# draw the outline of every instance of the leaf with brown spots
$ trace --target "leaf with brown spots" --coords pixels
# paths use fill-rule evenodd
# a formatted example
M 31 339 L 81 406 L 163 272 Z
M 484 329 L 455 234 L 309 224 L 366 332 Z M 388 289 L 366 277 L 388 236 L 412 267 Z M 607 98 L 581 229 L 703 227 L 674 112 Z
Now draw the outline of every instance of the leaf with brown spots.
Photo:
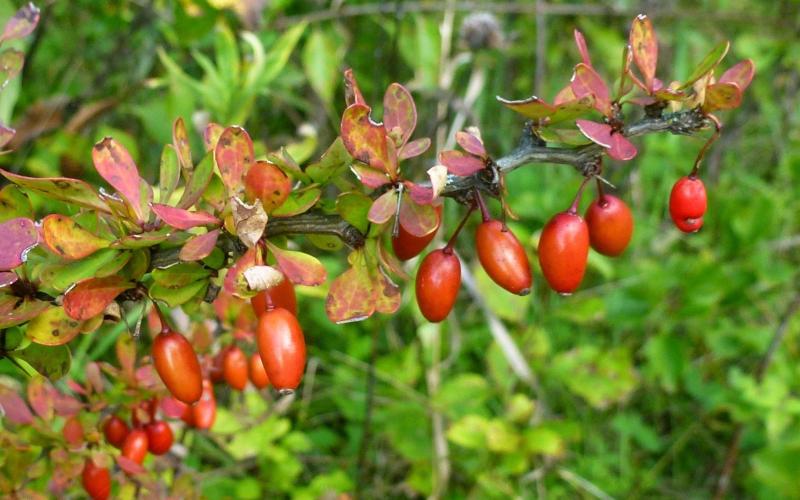
M 254 161 L 254 152 L 253 143 L 247 132 L 242 127 L 234 126 L 226 128 L 220 136 L 214 150 L 214 158 L 220 172 L 223 182 L 231 193 L 236 194 L 243 188 L 242 180 L 244 175 L 252 165 Z
M 33 299 L 16 297 L 12 295 L 0 294 L 0 329 L 8 328 L 14 326 L 27 322 L 40 314 L 51 306 L 48 302 Z
M 191 148 L 185 124 L 182 117 L 179 117 L 174 121 L 173 126 L 172 135 L 173 145 L 176 151 L 181 170 L 188 174 L 193 170 L 193 166 Z
M 633 20 L 629 37 L 629 44 L 631 48 L 633 60 L 636 64 L 644 79 L 645 89 L 649 94 L 654 91 L 654 82 L 658 56 L 658 46 L 655 31 L 649 18 L 645 15 L 639 15 Z
M 30 343 L 24 350 L 14 352 L 15 357 L 25 361 L 40 374 L 52 381 L 58 380 L 69 372 L 71 364 L 71 354 L 67 345 L 51 346 L 46 346 L 34 343 Z M 81 403 L 67 395 L 57 394 L 54 403 L 54 409 L 57 414 L 63 416 L 78 414 L 82 407 Z
M 21 217 L 6 221 L 0 224 L 0 264 L 0 271 L 6 271 L 16 268 L 24 262 L 26 253 L 38 243 L 38 232 L 32 220 Z
M 292 188 L 292 182 L 288 175 L 275 164 L 265 161 L 256 161 L 246 173 L 245 182 L 246 193 L 250 199 L 260 199 L 266 212 L 270 213 L 275 209 L 283 204 L 289 196 Z
M 80 180 L 60 177 L 50 178 L 36 178 L 19 175 L 0 169 L 0 173 L 10 181 L 24 189 L 36 192 L 46 197 L 106 213 L 112 212 L 107 204 L 101 200 L 97 191 L 89 184 Z
M 65 344 L 74 338 L 80 331 L 82 326 L 82 322 L 71 318 L 67 315 L 63 307 L 52 307 L 34 318 L 27 324 L 26 334 L 33 342 L 44 345 L 60 345 Z
M 394 283 L 378 268 L 373 271 L 373 298 L 375 305 L 375 310 L 380 313 L 389 314 L 395 313 L 400 307 L 402 295 L 399 287 Z
M 275 258 L 277 262 L 277 266 L 286 276 L 292 283 L 309 286 L 315 286 L 324 283 L 327 277 L 327 273 L 324 267 L 318 259 L 308 254 L 301 252 L 282 249 L 273 244 L 268 242 L 267 245 L 269 250 Z
M 393 171 L 388 152 L 386 132 L 383 126 L 375 123 L 370 118 L 370 108 L 361 104 L 354 104 L 346 109 L 341 120 L 341 136 L 346 148 L 351 156 L 375 169 L 385 172 L 391 177 L 397 172 Z
M 372 315 L 375 311 L 375 305 L 373 283 L 364 259 L 363 250 L 355 250 L 349 259 L 354 263 L 351 267 L 332 282 L 326 300 L 326 312 L 330 320 L 338 324 L 364 320 Z
M 106 307 L 122 292 L 134 286 L 118 275 L 102 278 L 90 278 L 79 283 L 65 294 L 63 304 L 64 309 L 69 317 L 77 320 L 84 321 L 103 313 Z
M 742 97 L 742 91 L 736 83 L 716 83 L 707 87 L 705 94 L 705 100 L 702 108 L 704 112 L 708 113 L 717 110 L 733 109 L 737 107 L 741 104 Z
M 146 221 L 148 213 L 147 206 L 142 203 L 141 180 L 138 169 L 126 148 L 112 138 L 106 137 L 93 147 L 92 154 L 94 165 L 99 174 L 118 192 L 131 208 L 137 222 L 142 223 Z
M 101 249 L 109 246 L 110 242 L 96 236 L 82 228 L 72 219 L 66 216 L 58 214 L 52 214 L 45 217 L 42 222 L 41 232 L 44 244 L 51 252 L 67 260 L 78 260 L 86 257 Z
M 216 123 L 210 122 L 206 126 L 203 132 L 203 139 L 204 145 L 206 152 L 212 152 L 215 148 L 220 137 L 225 129 L 222 125 Z
M 10 219 L 21 217 L 33 218 L 34 212 L 30 201 L 27 195 L 16 185 L 10 184 L 3 187 L 0 191 L 0 222 L 4 222 Z

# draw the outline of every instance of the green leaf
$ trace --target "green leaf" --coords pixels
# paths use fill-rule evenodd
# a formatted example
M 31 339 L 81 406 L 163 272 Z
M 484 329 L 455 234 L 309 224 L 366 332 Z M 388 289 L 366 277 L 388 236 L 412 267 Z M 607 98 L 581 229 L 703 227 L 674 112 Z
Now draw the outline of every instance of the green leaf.
M 51 346 L 64 344 L 70 341 L 80 332 L 83 322 L 70 318 L 65 311 L 63 307 L 52 307 L 34 318 L 28 323 L 26 330 L 26 335 L 34 342 L 39 344 Z
M 163 147 L 160 163 L 159 190 L 159 201 L 162 203 L 169 203 L 169 198 L 176 188 L 180 179 L 180 169 L 178 161 L 178 157 L 176 151 L 172 145 L 168 144 Z
M 539 454 L 553 456 L 559 456 L 563 454 L 565 450 L 565 443 L 561 436 L 554 430 L 547 427 L 537 427 L 527 430 L 524 434 L 524 442 L 526 450 L 530 453 L 535 454 Z
M 329 179 L 337 177 L 343 174 L 351 165 L 353 160 L 343 143 L 341 137 L 337 137 L 337 139 L 332 143 L 321 157 L 319 161 L 310 165 L 306 168 L 306 172 L 314 182 L 321 184 L 325 184 Z
M 214 159 L 212 154 L 207 154 L 196 167 L 193 171 L 190 179 L 184 189 L 184 193 L 177 205 L 178 208 L 188 208 L 195 204 L 202 196 L 210 180 L 214 170 Z
M 277 41 L 271 46 L 264 59 L 263 67 L 258 70 L 254 66 L 246 76 L 246 84 L 245 88 L 252 88 L 262 90 L 281 73 L 286 65 L 292 52 L 306 28 L 307 23 L 298 23 L 283 33 Z
M 32 205 L 27 195 L 17 186 L 13 184 L 9 184 L 0 190 L 0 223 L 4 222 L 11 219 L 21 217 L 28 218 L 32 218 L 34 214 Z
M 153 284 L 149 289 L 149 294 L 151 298 L 165 302 L 170 307 L 176 307 L 189 301 L 196 296 L 204 295 L 208 284 L 208 280 L 200 280 L 178 288 L 167 287 L 157 284 Z
M 338 195 L 336 202 L 336 207 L 337 211 L 345 221 L 352 225 L 365 234 L 369 227 L 368 214 L 373 201 L 369 196 L 359 192 L 348 192 Z
M 486 379 L 478 374 L 465 373 L 446 379 L 433 399 L 433 404 L 448 417 L 455 420 L 470 414 L 486 414 L 488 410 L 485 406 L 492 392 Z
M 303 213 L 311 209 L 318 201 L 322 193 L 320 188 L 313 187 L 302 191 L 297 191 L 290 193 L 289 197 L 278 207 L 271 212 L 272 217 L 287 217 Z
M 156 269 L 151 273 L 155 282 L 163 287 L 172 288 L 180 288 L 209 276 L 210 272 L 201 265 L 194 263 L 182 263 L 163 269 Z
M 316 27 L 311 32 L 303 48 L 302 57 L 303 68 L 311 86 L 326 106 L 333 106 L 334 93 L 340 79 L 339 70 L 342 62 L 343 50 L 342 41 L 331 35 L 328 29 Z
M 698 80 L 711 71 L 715 69 L 728 52 L 730 45 L 729 41 L 723 41 L 712 49 L 703 59 L 693 71 L 684 83 L 679 88 L 679 90 L 688 88 Z
M 487 445 L 487 433 L 489 426 L 489 421 L 485 418 L 481 416 L 470 414 L 457 421 L 452 424 L 447 433 L 447 438 L 452 442 L 464 448 L 471 449 L 484 449 Z
M 79 281 L 94 276 L 99 277 L 110 274 L 124 266 L 130 258 L 130 253 L 111 249 L 101 249 L 84 259 L 67 264 L 50 266 L 42 271 L 41 279 L 47 286 L 59 291 L 63 291 Z
M 69 372 L 71 364 L 71 354 L 69 349 L 66 345 L 48 346 L 35 343 L 31 343 L 28 347 L 12 354 L 18 360 L 24 361 L 39 373 L 52 381 L 58 380 Z

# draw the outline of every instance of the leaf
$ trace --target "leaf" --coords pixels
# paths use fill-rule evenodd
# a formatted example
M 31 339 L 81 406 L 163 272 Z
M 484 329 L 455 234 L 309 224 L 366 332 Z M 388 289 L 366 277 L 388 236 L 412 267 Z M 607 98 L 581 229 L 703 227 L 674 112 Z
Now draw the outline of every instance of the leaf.
M 80 282 L 65 294 L 63 304 L 64 309 L 68 316 L 76 320 L 85 321 L 103 313 L 106 307 L 122 292 L 133 287 L 133 283 L 127 282 L 122 276 L 115 275 L 102 278 L 90 278 Z
M 320 184 L 326 183 L 329 179 L 338 177 L 352 165 L 352 158 L 345 147 L 341 137 L 337 137 L 321 157 L 319 161 L 310 165 L 306 168 L 306 172 L 313 181 Z
M 502 104 L 512 110 L 528 118 L 535 120 L 541 120 L 548 117 L 553 114 L 555 110 L 554 106 L 547 103 L 543 100 L 535 96 L 520 100 L 508 100 L 498 96 L 495 98 Z
M 23 263 L 26 259 L 26 253 L 38 243 L 38 232 L 32 220 L 22 217 L 9 220 L 0 224 L 0 239 L 3 243 L 0 246 L 0 271 L 4 271 L 14 269 Z
M 635 157 L 637 153 L 636 147 L 621 133 L 618 132 L 611 135 L 611 141 L 612 143 L 608 153 L 611 158 L 621 161 L 627 161 Z
M 383 113 L 384 128 L 388 136 L 394 140 L 394 144 L 400 149 L 407 143 L 417 124 L 417 112 L 413 98 L 410 93 L 405 87 L 398 83 L 391 83 L 384 94 L 383 104 L 384 108 Z
M 375 309 L 373 285 L 366 265 L 358 263 L 351 267 L 332 282 L 326 300 L 326 312 L 330 320 L 338 324 L 364 320 L 372 315 Z M 351 260 L 358 261 L 364 259 L 357 257 Z M 363 251 L 358 249 L 354 253 Z
M 268 242 L 267 246 L 269 250 L 275 258 L 278 267 L 292 283 L 301 285 L 312 286 L 316 286 L 324 283 L 327 278 L 327 272 L 324 267 L 318 259 L 308 254 L 301 252 L 282 249 L 273 244 Z
M 595 104 L 595 99 L 593 95 L 588 95 L 578 99 L 568 100 L 557 105 L 553 114 L 547 120 L 548 124 L 554 124 L 573 120 L 578 117 L 584 115 L 589 111 L 593 109 Z
M 172 145 L 168 144 L 163 147 L 160 163 L 159 188 L 159 200 L 166 203 L 177 187 L 180 179 L 180 172 L 177 155 L 176 151 Z
M 428 205 L 432 203 L 435 197 L 432 189 L 409 181 L 404 181 L 404 185 L 411 200 L 420 205 Z
M 383 172 L 370 167 L 362 163 L 357 162 L 352 164 L 350 168 L 363 185 L 369 188 L 376 189 L 390 182 L 389 177 Z
M 252 206 L 245 203 L 236 196 L 231 199 L 231 206 L 234 225 L 237 237 L 250 249 L 256 245 L 263 235 L 268 221 L 268 217 L 260 201 L 256 201 Z
M 400 209 L 400 223 L 404 229 L 414 236 L 421 237 L 426 236 L 438 228 L 439 221 L 435 210 L 431 204 L 419 204 L 415 202 L 408 196 L 404 196 L 402 202 Z
M 136 339 L 131 335 L 119 335 L 115 343 L 115 353 L 120 366 L 122 375 L 124 380 L 131 382 L 135 380 L 136 359 L 137 355 L 136 344 Z M 96 389 L 102 389 L 102 380 L 99 384 L 95 381 L 94 385 Z M 158 306 L 153 305 L 154 308 Z
M 192 172 L 190 177 L 184 189 L 183 194 L 176 207 L 185 209 L 191 207 L 201 198 L 207 187 L 212 177 L 214 165 L 213 157 L 210 155 L 206 155 Z
M 213 122 L 209 122 L 206 126 L 203 132 L 203 140 L 206 153 L 213 151 L 216 147 L 219 138 L 226 128 L 221 125 Z
M 160 219 L 170 226 L 178 229 L 185 230 L 198 226 L 213 225 L 220 225 L 220 220 L 214 216 L 205 212 L 199 211 L 194 212 L 161 204 L 153 203 L 151 205 L 152 209 Z
M 286 173 L 292 177 L 305 183 L 309 183 L 311 182 L 309 177 L 301 168 L 286 147 L 281 147 L 277 153 L 271 153 L 267 154 L 267 159 L 268 161 L 277 165 Z
M 0 384 L 0 407 L 3 417 L 13 423 L 20 424 L 29 425 L 33 423 L 33 415 L 30 410 L 24 399 L 11 388 L 4 384 Z
M 570 145 L 584 145 L 588 143 L 587 139 L 579 130 L 573 129 L 560 129 L 553 127 L 544 127 L 538 130 L 539 136 L 546 142 L 558 143 Z
M 56 381 L 69 373 L 71 362 L 70 348 L 66 345 L 48 346 L 32 343 L 27 348 L 14 353 L 15 357 L 25 361 L 41 375 L 52 381 Z M 77 413 L 81 407 L 80 403 L 71 398 L 61 395 L 55 402 L 55 412 L 62 416 L 73 412 Z
M 147 218 L 146 205 L 142 205 L 141 194 L 141 180 L 138 169 L 126 148 L 112 138 L 106 137 L 92 148 L 92 156 L 95 167 L 98 172 L 113 188 L 117 190 L 133 211 L 138 223 L 146 222 Z M 148 198 L 152 198 L 152 193 Z
M 651 94 L 654 90 L 654 81 L 657 64 L 658 54 L 658 46 L 655 31 L 650 20 L 646 15 L 640 14 L 633 20 L 630 32 L 629 39 L 633 59 L 642 74 L 647 91 Z
M 578 30 L 574 29 L 573 33 L 576 44 L 583 63 L 588 66 L 592 66 L 590 57 L 585 39 L 582 33 Z
M 4 147 L 13 139 L 16 134 L 16 130 L 7 126 L 0 124 L 0 148 Z
M 9 82 L 11 80 L 19 74 L 23 67 L 25 58 L 24 53 L 15 49 L 6 49 L 0 53 L 0 89 L 6 86 Z
M 345 146 L 352 157 L 378 170 L 385 172 L 393 178 L 396 173 L 393 169 L 388 156 L 387 141 L 384 127 L 371 121 L 369 116 L 371 108 L 361 104 L 350 105 L 344 112 L 341 121 L 341 136 Z
M 206 294 L 204 293 L 209 283 L 204 279 L 189 284 L 178 288 L 165 287 L 154 283 L 148 290 L 151 298 L 155 300 L 160 300 L 164 302 L 170 307 L 176 307 L 186 303 L 197 296 Z
M 40 9 L 34 5 L 33 2 L 30 2 L 19 9 L 12 18 L 8 20 L 0 37 L 0 42 L 22 38 L 32 33 L 38 24 L 40 17 Z
M 130 253 L 107 248 L 98 250 L 86 258 L 63 265 L 56 265 L 42 270 L 41 280 L 48 286 L 59 291 L 65 290 L 79 281 L 94 276 L 106 275 L 120 269 L 130 258 Z
M 179 164 L 186 178 L 194 167 L 192 159 L 191 148 L 185 124 L 182 117 L 178 117 L 173 123 L 172 138 L 174 149 L 176 153 Z
M 257 247 L 253 247 L 248 249 L 227 271 L 223 283 L 223 288 L 225 292 L 240 298 L 249 299 L 257 293 L 248 288 L 244 273 L 249 268 L 262 264 L 262 260 Z
M 426 137 L 409 142 L 402 147 L 398 154 L 398 160 L 404 160 L 416 157 L 426 152 L 431 147 L 431 139 Z
M 37 316 L 50 307 L 48 302 L 32 299 L 23 299 L 10 295 L 4 294 L 0 296 L 0 329 L 7 328 L 21 324 L 28 321 Z
M 358 85 L 354 74 L 352 68 L 348 68 L 344 71 L 345 91 L 345 99 L 348 107 L 354 104 L 367 104 Z
M 53 199 L 81 206 L 106 213 L 110 213 L 110 209 L 100 198 L 96 190 L 86 182 L 79 180 L 60 177 L 50 178 L 34 178 L 19 175 L 0 169 L 0 173 L 11 182 L 25 189 L 33 191 Z
M 336 209 L 340 216 L 347 222 L 358 229 L 362 233 L 366 233 L 369 227 L 368 214 L 373 203 L 373 200 L 365 194 L 357 192 L 347 192 L 339 195 L 336 200 Z
M 733 109 L 737 107 L 741 104 L 742 97 L 742 92 L 737 84 L 733 83 L 716 83 L 706 87 L 705 98 L 702 108 L 706 113 L 724 109 Z
M 732 83 L 737 85 L 742 93 L 745 91 L 750 84 L 754 76 L 755 69 L 753 61 L 749 59 L 747 59 L 738 63 L 724 72 L 717 83 Z
M 141 248 L 145 248 L 157 245 L 165 241 L 171 235 L 171 229 L 167 227 L 158 230 L 144 233 L 138 233 L 127 235 L 112 243 L 110 248 L 138 249 Z
M 205 234 L 194 236 L 186 242 L 180 251 L 179 258 L 183 261 L 189 262 L 194 261 L 201 260 L 209 256 L 215 248 L 220 233 L 220 229 L 216 229 Z
M 456 134 L 456 142 L 466 151 L 481 158 L 487 158 L 487 153 L 480 137 L 466 131 L 458 131 Z
M 33 376 L 28 384 L 27 391 L 27 396 L 31 406 L 35 413 L 41 418 L 47 421 L 52 420 L 54 413 L 54 404 L 55 398 L 58 393 L 51 383 L 43 377 Z
M 593 142 L 600 145 L 605 148 L 610 148 L 612 143 L 611 138 L 612 127 L 607 124 L 603 124 L 587 120 L 576 120 L 576 124 L 581 132 L 589 139 Z
M 397 199 L 397 193 L 395 189 L 391 189 L 379 197 L 378 197 L 372 204 L 368 213 L 368 220 L 373 223 L 378 224 L 383 224 L 389 221 L 396 212 L 398 200 Z
M 460 151 L 454 150 L 448 150 L 439 152 L 439 162 L 446 167 L 451 174 L 459 176 L 469 176 L 485 168 L 486 164 L 484 160 Z
M 254 157 L 253 143 L 247 132 L 242 127 L 234 126 L 225 129 L 219 138 L 214 151 L 214 159 L 219 169 L 223 182 L 231 193 L 236 193 L 241 190 L 243 186 L 242 180 L 244 173 L 253 165 Z
M 393 314 L 399 309 L 402 297 L 400 288 L 394 283 L 378 268 L 373 274 L 373 298 L 375 305 L 375 311 L 386 314 Z
M 8 271 L 6 272 L 0 272 L 0 288 L 6 287 L 18 281 L 19 277 L 15 272 Z
M 724 41 L 713 48 L 704 58 L 693 71 L 687 79 L 678 89 L 681 90 L 691 87 L 694 83 L 710 72 L 714 70 L 728 52 L 730 45 L 729 41 Z
M 109 246 L 110 242 L 96 236 L 78 225 L 76 221 L 66 216 L 57 214 L 52 214 L 45 217 L 42 221 L 41 233 L 43 242 L 50 251 L 62 258 L 68 260 L 78 260 L 86 257 L 101 249 Z
M 329 106 L 333 104 L 334 93 L 338 82 L 339 74 L 339 68 L 343 54 L 342 47 L 334 37 L 330 35 L 326 29 L 314 28 L 311 32 L 303 47 L 302 58 L 303 69 L 311 86 L 323 102 Z
M 123 455 L 115 456 L 115 459 L 121 470 L 128 474 L 133 476 L 143 474 L 147 472 L 145 468 L 141 465 L 135 461 Z
M 52 346 L 65 344 L 74 338 L 80 332 L 83 322 L 70 318 L 67 314 L 62 306 L 50 308 L 34 318 L 27 324 L 26 334 L 32 341 L 39 344 Z
M 595 100 L 595 108 L 606 116 L 610 116 L 612 112 L 610 100 L 609 91 L 605 83 L 599 75 L 593 68 L 580 62 L 575 68 L 571 81 L 571 88 L 575 95 L 579 99 L 588 95 L 594 96 Z
M 210 271 L 199 264 L 193 263 L 180 263 L 164 269 L 155 269 L 152 273 L 153 280 L 158 284 L 170 288 L 179 288 L 199 280 L 206 278 L 210 275 Z
M 278 207 L 273 210 L 271 215 L 275 217 L 287 217 L 304 213 L 311 209 L 319 200 L 322 193 L 321 189 L 315 187 L 299 191 L 292 192 L 288 198 Z

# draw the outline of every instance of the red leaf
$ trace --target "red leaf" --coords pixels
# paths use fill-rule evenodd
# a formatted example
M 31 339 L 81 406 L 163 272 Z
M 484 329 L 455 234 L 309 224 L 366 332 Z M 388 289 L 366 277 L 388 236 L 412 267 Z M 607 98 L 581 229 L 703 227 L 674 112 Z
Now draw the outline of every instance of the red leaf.
M 53 404 L 55 414 L 64 417 L 68 417 L 77 415 L 84 409 L 84 405 L 76 399 L 68 395 L 56 393 Z
M 121 373 L 124 380 L 131 384 L 134 382 L 135 378 L 134 378 L 136 366 L 136 343 L 131 335 L 121 335 L 116 338 L 115 350 L 119 363 L 121 369 Z M 153 307 L 157 307 L 155 304 Z
M 351 167 L 351 169 L 363 185 L 369 188 L 376 189 L 390 182 L 390 180 L 384 172 L 377 170 L 363 164 L 354 163 Z
M 391 176 L 392 175 L 390 162 L 388 154 L 387 140 L 384 127 L 371 121 L 369 116 L 370 108 L 362 104 L 355 104 L 350 106 L 344 111 L 341 121 L 341 136 L 348 152 L 356 159 L 374 168 L 385 172 Z
M 327 277 L 327 273 L 324 267 L 318 259 L 308 254 L 301 252 L 282 249 L 268 242 L 267 244 L 268 248 L 275 258 L 277 262 L 277 266 L 286 276 L 292 283 L 301 285 L 314 286 L 324 283 Z
M 106 213 L 110 213 L 110 209 L 100 198 L 96 190 L 89 184 L 80 180 L 60 177 L 48 178 L 39 178 L 22 176 L 0 169 L 0 173 L 10 181 L 24 189 L 34 191 L 47 197 Z
M 142 474 L 146 472 L 146 469 L 142 466 L 133 460 L 121 455 L 116 457 L 117 463 L 122 470 L 128 474 L 133 475 Z
M 8 294 L 2 294 L 0 297 L 0 329 L 11 327 L 28 321 L 41 314 L 50 307 L 50 303 L 34 299 L 24 299 L 20 302 L 19 298 Z
M 510 109 L 528 118 L 535 120 L 540 120 L 549 117 L 555 111 L 554 107 L 538 97 L 534 96 L 521 100 L 507 100 L 498 96 L 497 100 Z M 569 96 L 562 96 L 568 100 L 575 98 L 569 85 L 565 88 L 569 90 Z M 559 96 L 556 97 L 558 103 Z
M 218 139 L 214 152 L 214 158 L 222 177 L 223 182 L 229 191 L 236 193 L 243 187 L 242 179 L 244 174 L 252 165 L 254 161 L 254 150 L 253 143 L 249 135 L 242 127 L 233 126 L 225 129 Z
M 571 82 L 571 88 L 575 95 L 579 99 L 588 95 L 593 95 L 595 99 L 595 108 L 606 116 L 610 116 L 612 111 L 610 101 L 609 91 L 604 81 L 593 68 L 580 62 L 575 68 Z
M 10 388 L 0 383 L 0 415 L 12 422 L 19 424 L 29 424 L 33 423 L 33 416 L 28 406 L 22 397 Z
M 344 71 L 345 87 L 345 97 L 347 106 L 350 106 L 354 104 L 367 104 L 361 92 L 352 69 L 349 68 Z
M 469 176 L 485 168 L 485 162 L 474 156 L 455 150 L 448 150 L 439 152 L 439 162 L 447 168 L 449 173 L 459 176 Z
M 629 37 L 629 43 L 631 48 L 633 59 L 642 74 L 647 91 L 651 93 L 655 90 L 654 85 L 654 81 L 658 55 L 658 46 L 655 31 L 649 18 L 645 15 L 639 15 L 633 20 Z
M 188 240 L 181 249 L 178 257 L 183 261 L 189 262 L 194 261 L 201 260 L 209 256 L 215 247 L 220 233 L 220 229 L 216 229 L 204 234 L 195 236 Z
M 113 275 L 108 277 L 98 278 L 90 278 L 78 283 L 65 294 L 63 304 L 65 311 L 71 318 L 83 321 L 94 317 L 102 313 L 105 309 L 119 294 L 128 289 L 132 288 L 132 284 L 128 282 L 119 275 Z
M 417 204 L 408 196 L 404 196 L 402 202 L 400 209 L 400 223 L 404 229 L 414 236 L 421 237 L 426 236 L 438 228 L 439 221 L 435 210 L 431 204 Z
M 728 109 L 733 109 L 737 107 L 741 104 L 742 96 L 742 92 L 736 83 L 716 83 L 707 87 L 705 93 L 705 100 L 702 108 L 706 112 L 711 112 L 715 110 Z
M 168 225 L 177 229 L 186 230 L 194 227 L 208 225 L 219 225 L 221 221 L 214 216 L 205 212 L 200 211 L 194 212 L 188 210 L 177 208 L 162 204 L 154 203 L 151 206 L 156 215 L 164 221 Z
M 611 139 L 612 143 L 608 153 L 611 158 L 622 161 L 626 161 L 635 157 L 637 153 L 636 147 L 621 133 L 618 132 L 611 135 Z
M 481 158 L 485 158 L 488 156 L 482 141 L 480 138 L 466 131 L 458 131 L 456 134 L 456 141 L 464 150 L 472 154 Z
M 112 187 L 118 191 L 125 201 L 129 204 L 135 215 L 137 222 L 141 223 L 146 221 L 146 213 L 141 201 L 141 185 L 142 181 L 139 175 L 139 171 L 129 153 L 123 146 L 110 137 L 107 137 L 94 146 L 92 153 L 93 160 L 96 170 Z
M 203 132 L 203 139 L 204 145 L 206 152 L 210 152 L 215 149 L 219 139 L 226 128 L 221 125 L 216 123 L 210 122 L 205 128 Z
M 0 246 L 0 271 L 4 271 L 14 269 L 20 265 L 25 261 L 27 252 L 37 244 L 38 240 L 38 232 L 34 224 L 30 219 L 24 218 L 14 218 L 0 224 L 0 239 L 3 243 Z
M 587 120 L 578 119 L 580 120 L 576 120 L 576 124 L 581 132 L 590 140 L 606 148 L 610 148 L 612 144 L 611 136 L 612 126 Z
M 82 259 L 101 249 L 109 246 L 110 242 L 96 236 L 81 227 L 72 219 L 66 216 L 57 214 L 47 215 L 42 221 L 41 234 L 43 242 L 49 250 L 63 259 L 72 260 Z
M 326 312 L 330 320 L 338 324 L 364 320 L 372 315 L 375 311 L 373 284 L 364 261 L 363 250 L 357 250 L 348 258 L 354 263 L 351 267 L 332 282 L 326 299 Z
M 28 400 L 31 406 L 38 416 L 47 421 L 51 420 L 54 414 L 54 404 L 55 400 L 58 395 L 57 391 L 48 380 L 40 376 L 35 376 L 28 382 L 27 392 Z
M 391 189 L 376 199 L 372 204 L 368 213 L 368 220 L 376 224 L 383 224 L 390 220 L 396 211 L 398 201 L 397 198 L 397 193 L 395 189 Z
M 404 184 L 411 199 L 414 202 L 421 205 L 427 205 L 432 203 L 434 199 L 433 190 L 430 188 L 416 184 L 410 181 L 405 181 Z
M 416 127 L 417 119 L 417 112 L 413 98 L 407 89 L 398 83 L 392 83 L 386 90 L 383 101 L 384 108 L 384 112 L 383 120 L 386 133 L 394 140 L 394 144 L 399 148 L 405 145 Z
M 0 42 L 8 40 L 18 39 L 29 35 L 36 27 L 40 18 L 40 9 L 30 2 L 18 10 L 15 14 L 6 24 L 3 31 L 2 36 L 0 36 Z
M 91 362 L 86 365 L 86 378 L 87 388 L 91 389 L 96 393 L 102 393 L 104 389 L 103 379 L 101 375 L 100 368 L 97 362 Z
M 574 28 L 574 36 L 577 47 L 581 56 L 582 62 L 586 65 L 592 67 L 591 62 L 586 42 L 584 37 L 582 33 L 578 30 Z
M 174 147 L 182 170 L 187 171 L 191 171 L 193 166 L 190 143 L 184 121 L 182 117 L 178 117 L 173 123 L 172 138 Z
M 737 85 L 742 93 L 745 91 L 750 84 L 754 76 L 755 69 L 753 61 L 749 59 L 746 59 L 729 68 L 720 78 L 718 83 L 733 83 Z
M 422 138 L 406 143 L 401 149 L 398 156 L 399 160 L 409 159 L 420 155 L 426 152 L 429 148 L 431 144 L 431 139 L 427 138 Z
M 557 93 L 554 99 L 553 104 L 556 106 L 563 103 L 576 100 L 577 98 L 574 92 L 573 92 L 571 83 L 568 84 Z
M 248 269 L 262 263 L 262 260 L 257 246 L 249 249 L 229 268 L 225 277 L 223 284 L 223 289 L 228 293 L 241 298 L 248 298 L 256 293 L 249 290 L 243 273 Z

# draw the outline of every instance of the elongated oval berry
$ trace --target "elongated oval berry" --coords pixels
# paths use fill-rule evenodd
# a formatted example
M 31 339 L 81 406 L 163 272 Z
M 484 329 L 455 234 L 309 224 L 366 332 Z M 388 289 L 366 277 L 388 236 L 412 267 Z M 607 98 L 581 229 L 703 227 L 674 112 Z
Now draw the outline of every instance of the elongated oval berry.
M 251 304 L 255 313 L 259 317 L 267 310 L 269 303 L 274 308 L 284 308 L 296 316 L 297 314 L 297 300 L 294 285 L 284 275 L 284 279 L 275 286 L 260 292 L 251 299 Z
M 417 273 L 415 282 L 416 298 L 419 308 L 425 318 L 431 322 L 439 322 L 445 319 L 455 304 L 461 283 L 461 264 L 459 258 L 448 248 L 433 250 L 424 258 Z
M 183 335 L 170 331 L 166 331 L 157 335 L 152 345 L 152 355 L 155 367 L 160 377 L 172 395 L 177 399 L 187 404 L 191 404 L 199 400 L 202 392 L 202 376 L 199 362 L 196 354 L 190 343 Z
M 620 199 L 610 194 L 604 194 L 591 202 L 585 213 L 585 221 L 588 227 L 591 247 L 601 254 L 609 256 L 617 256 L 623 253 L 630 241 L 634 228 L 633 218 L 627 205 Z
M 257 351 L 250 356 L 249 367 L 250 382 L 257 388 L 260 389 L 267 387 L 270 383 L 267 373 L 260 355 Z
M 144 427 L 148 438 L 148 450 L 155 455 L 161 455 L 166 453 L 171 447 L 173 443 L 173 433 L 169 425 L 163 421 L 155 421 Z
M 707 207 L 707 196 L 704 184 L 699 178 L 690 175 L 680 178 L 674 185 L 670 194 L 669 209 L 672 220 L 681 231 L 689 233 L 698 231 L 703 225 L 703 220 Z
M 414 235 L 405 230 L 402 225 L 399 225 L 398 235 L 392 237 L 392 246 L 395 254 L 400 260 L 405 261 L 410 259 L 420 254 L 430 243 L 435 237 L 441 223 L 442 205 L 437 205 L 435 209 L 437 216 L 437 220 L 436 229 L 427 235 L 420 237 Z
M 267 311 L 261 315 L 258 326 L 257 335 L 258 350 L 270 381 L 275 388 L 282 393 L 289 393 L 298 387 L 304 373 L 306 358 L 306 348 L 303 333 L 295 316 L 285 309 L 281 308 L 275 308 Z
M 232 345 L 225 352 L 223 360 L 223 372 L 225 380 L 231 388 L 241 391 L 245 389 L 248 379 L 248 363 L 247 358 L 243 351 L 238 346 Z
M 589 245 L 589 233 L 587 225 L 583 219 L 575 213 L 563 212 L 554 216 L 543 229 L 538 246 L 538 258 L 544 275 L 551 288 L 561 294 L 570 294 L 576 290 L 582 281 L 586 268 Z
M 105 437 L 108 443 L 117 448 L 121 447 L 129 432 L 129 427 L 125 422 L 116 415 L 113 415 L 108 418 L 104 424 L 103 429 Z
M 122 447 L 122 455 L 139 464 L 141 464 L 144 460 L 148 451 L 149 445 L 147 433 L 142 428 L 138 428 L 132 430 L 128 435 L 125 440 Z
M 100 467 L 95 464 L 91 458 L 87 458 L 82 473 L 82 483 L 85 490 L 90 497 L 94 500 L 105 500 L 110 497 L 111 485 L 111 477 L 108 468 L 104 467 Z
M 213 390 L 213 384 L 207 379 L 202 380 L 202 395 L 200 399 L 194 406 L 190 407 L 191 411 L 191 417 L 187 416 L 181 418 L 186 422 L 199 429 L 210 429 L 214 424 L 216 416 L 216 401 Z
M 476 247 L 478 256 L 482 266 L 491 279 L 510 292 L 520 295 L 525 295 L 529 293 L 532 285 L 532 277 L 528 257 L 522 245 L 510 229 L 498 220 L 487 220 L 480 224 L 476 231 Z

